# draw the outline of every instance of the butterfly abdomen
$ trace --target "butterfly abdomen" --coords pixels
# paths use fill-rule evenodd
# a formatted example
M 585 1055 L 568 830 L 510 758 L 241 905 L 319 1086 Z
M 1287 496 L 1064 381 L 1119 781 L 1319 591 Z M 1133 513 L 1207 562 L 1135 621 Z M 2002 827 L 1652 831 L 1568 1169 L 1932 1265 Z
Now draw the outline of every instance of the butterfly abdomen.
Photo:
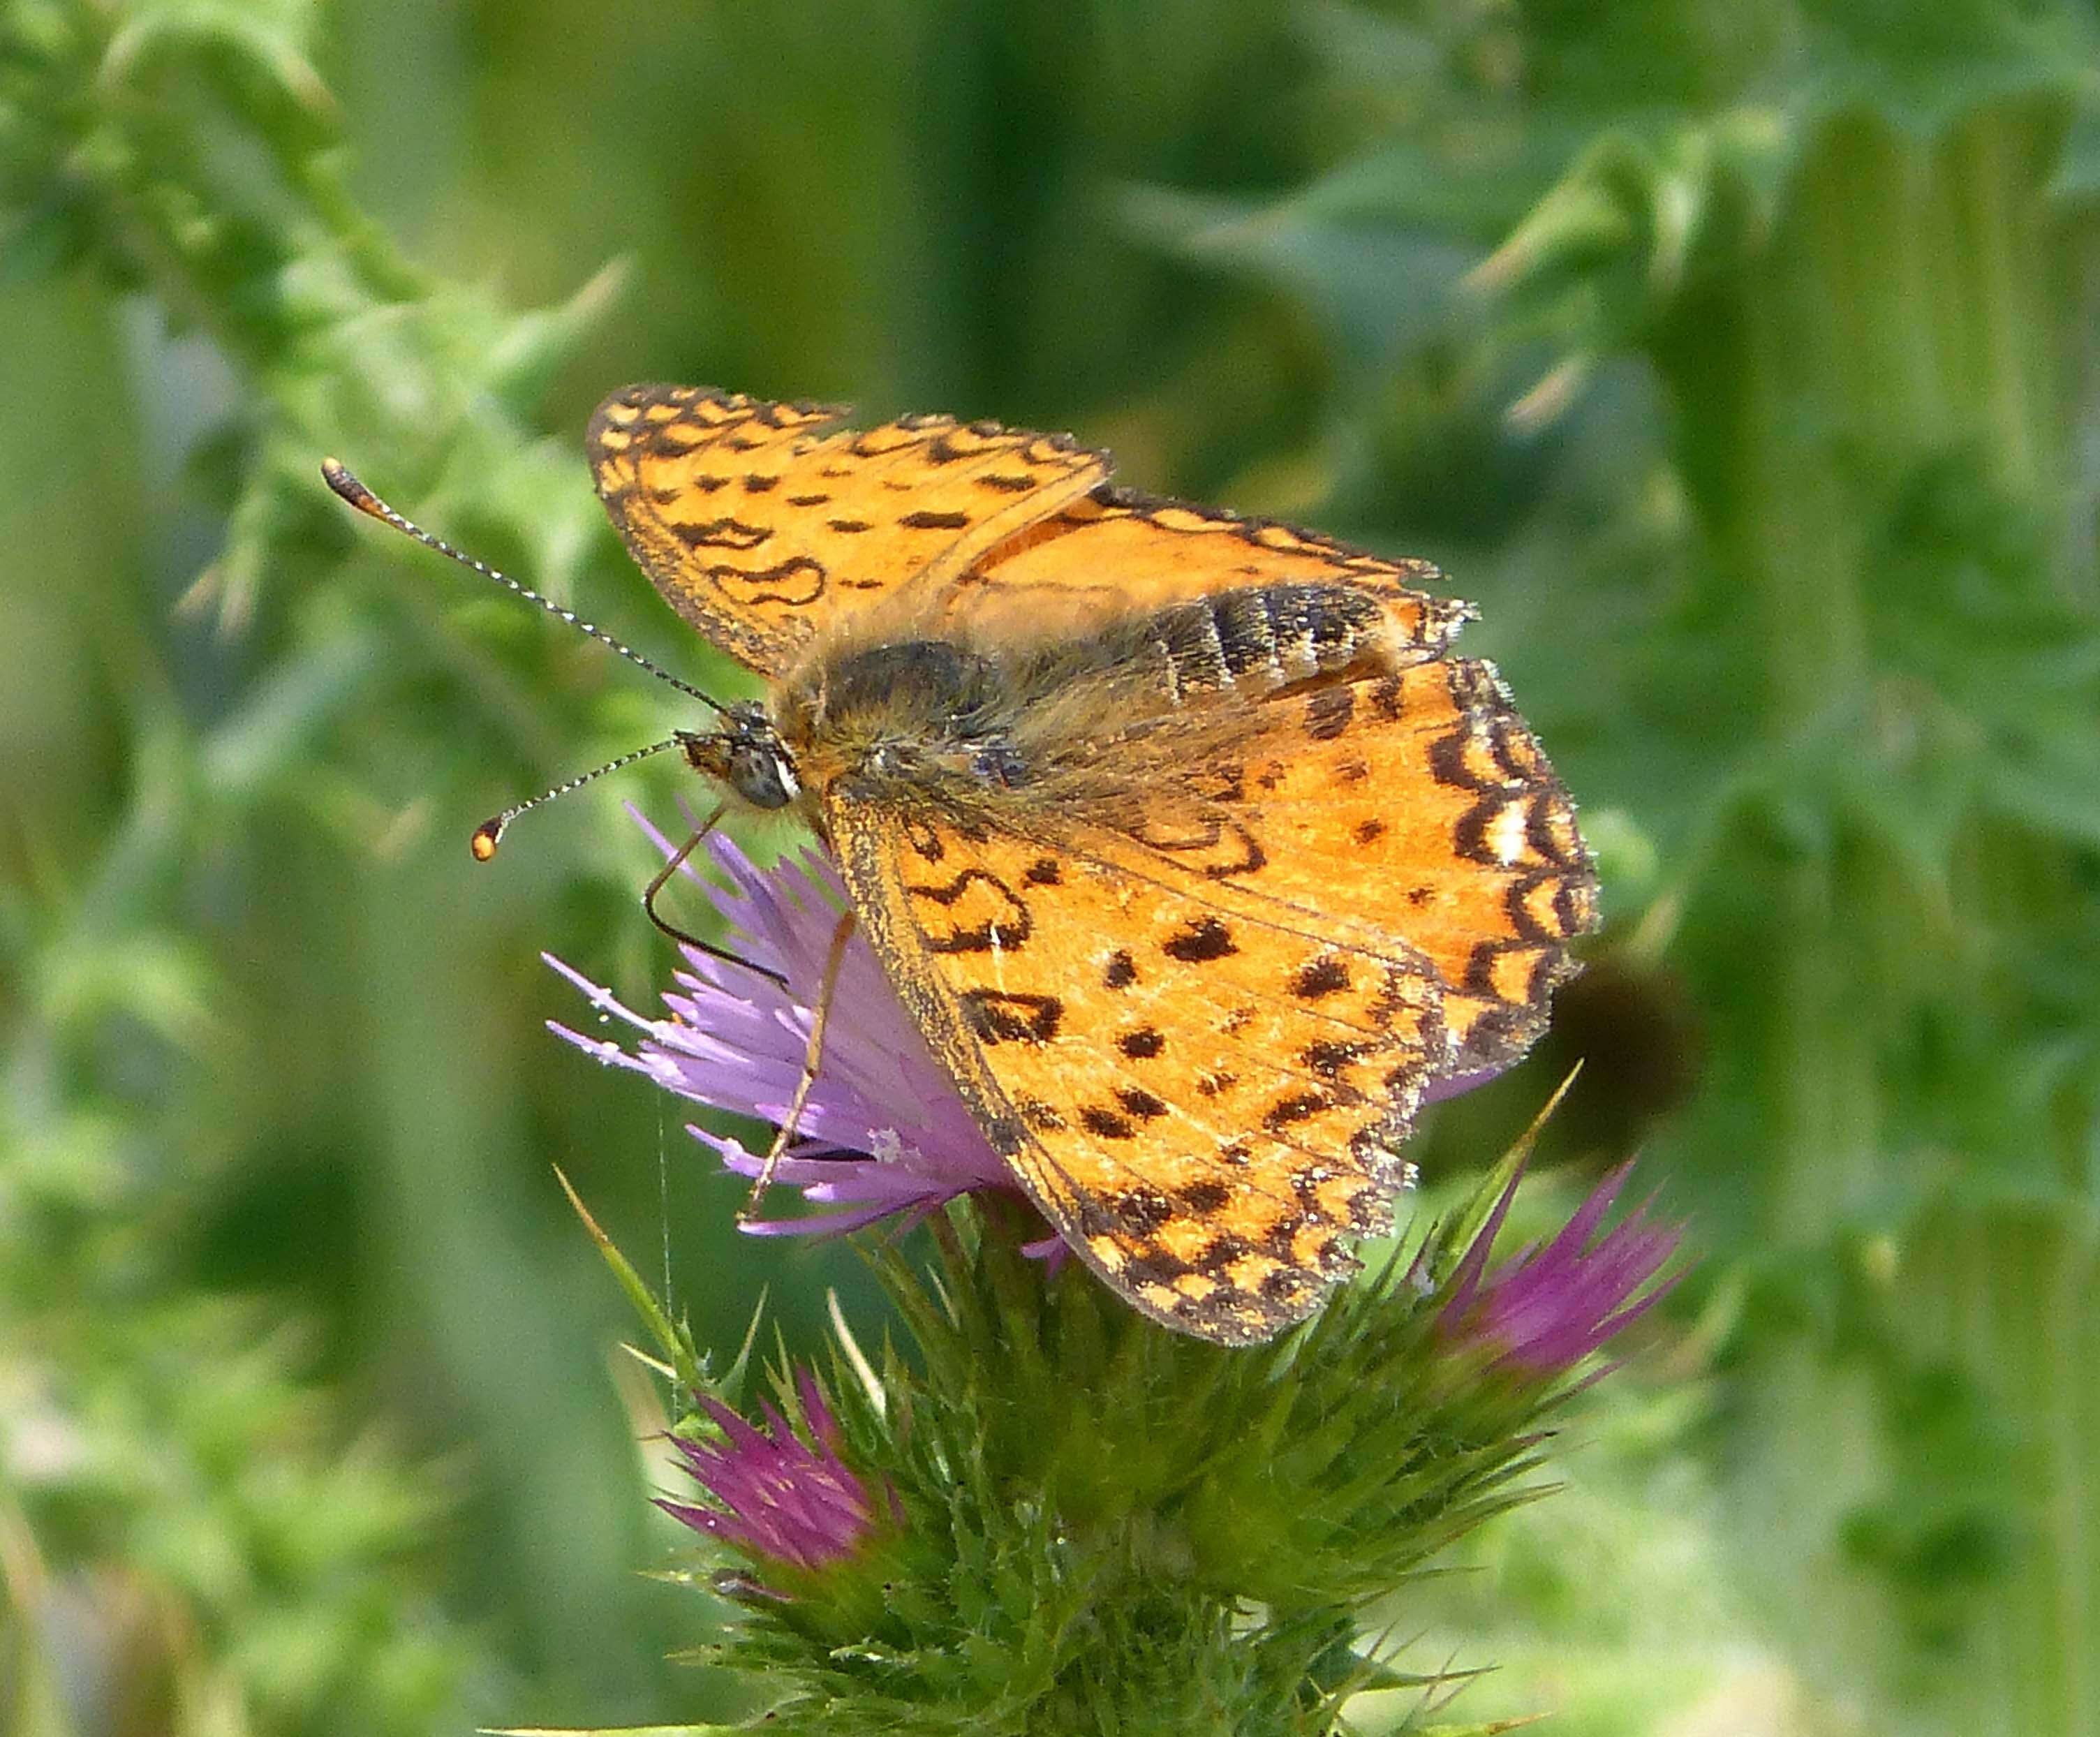
M 1220 690 L 1243 689 L 1257 694 L 1317 677 L 1383 664 L 1387 639 L 1387 611 L 1379 598 L 1361 588 L 1339 584 L 1276 584 L 1221 591 L 1158 612 L 1147 624 L 1152 650 L 1174 701 Z

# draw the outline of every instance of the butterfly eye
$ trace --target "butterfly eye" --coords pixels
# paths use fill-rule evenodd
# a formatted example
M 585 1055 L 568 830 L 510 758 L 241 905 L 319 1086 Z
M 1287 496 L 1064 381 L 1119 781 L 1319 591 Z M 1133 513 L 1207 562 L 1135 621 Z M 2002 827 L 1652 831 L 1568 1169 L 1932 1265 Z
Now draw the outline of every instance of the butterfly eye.
M 739 794 L 754 806 L 764 809 L 776 809 L 786 806 L 799 791 L 800 787 L 789 765 L 777 751 L 765 745 L 740 743 L 731 747 L 727 763 L 728 782 Z

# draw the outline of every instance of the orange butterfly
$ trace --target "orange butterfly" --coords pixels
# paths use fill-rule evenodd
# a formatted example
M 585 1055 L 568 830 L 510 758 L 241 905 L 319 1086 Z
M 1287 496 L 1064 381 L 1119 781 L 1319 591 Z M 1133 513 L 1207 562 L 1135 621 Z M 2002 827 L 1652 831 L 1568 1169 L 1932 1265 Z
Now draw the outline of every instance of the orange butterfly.
M 690 761 L 752 807 L 797 812 L 831 847 L 859 924 L 960 1094 L 1019 1184 L 1091 1267 L 1140 1310 L 1172 1327 L 1224 1343 L 1254 1342 L 1307 1315 L 1355 1263 L 1349 1240 L 1388 1228 L 1402 1140 L 1427 1084 L 1446 1074 L 1507 1065 L 1537 1037 L 1552 987 L 1573 972 L 1566 943 L 1595 926 L 1596 882 L 1569 800 L 1490 665 L 1449 654 L 1470 608 L 1418 589 L 1440 576 L 1427 562 L 1383 559 L 1301 531 L 1112 487 L 1107 457 L 1063 438 L 926 416 L 858 432 L 838 427 L 841 410 L 648 384 L 615 394 L 593 415 L 587 442 L 598 490 L 631 552 L 674 610 L 768 684 L 763 703 L 726 708 L 718 729 L 677 738 Z

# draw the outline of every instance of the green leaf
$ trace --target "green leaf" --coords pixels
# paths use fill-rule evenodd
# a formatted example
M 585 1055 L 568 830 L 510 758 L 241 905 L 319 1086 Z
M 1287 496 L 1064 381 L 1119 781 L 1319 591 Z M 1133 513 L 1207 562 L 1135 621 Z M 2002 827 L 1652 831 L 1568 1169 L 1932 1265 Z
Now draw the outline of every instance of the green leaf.
M 556 1179 L 632 1307 L 642 1318 L 657 1346 L 673 1368 L 681 1388 L 690 1393 L 705 1391 L 704 1367 L 685 1326 L 673 1320 L 653 1293 L 590 1214 L 566 1176 L 558 1166 Z M 748 1357 L 751 1342 L 748 1335 L 736 1365 L 740 1371 Z

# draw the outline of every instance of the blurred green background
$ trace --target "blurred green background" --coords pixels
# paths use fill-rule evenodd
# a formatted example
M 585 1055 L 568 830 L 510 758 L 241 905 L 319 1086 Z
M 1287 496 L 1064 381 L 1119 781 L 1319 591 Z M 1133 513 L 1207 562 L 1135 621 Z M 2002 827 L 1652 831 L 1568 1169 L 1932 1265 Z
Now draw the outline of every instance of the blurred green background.
M 467 829 L 501 805 L 684 721 L 664 690 L 338 506 L 314 471 L 334 451 L 404 509 L 699 678 L 724 677 L 618 553 L 580 462 L 582 423 L 603 393 L 652 377 L 1067 429 L 1115 451 L 1126 482 L 1290 518 L 1444 564 L 1577 797 L 1604 864 L 1608 927 L 1540 1056 L 1429 1126 L 1419 1153 L 1433 1181 L 1490 1157 L 1577 1055 L 1589 1065 L 1554 1137 L 1569 1183 L 1634 1149 L 1704 1259 L 1646 1358 L 1599 1391 L 1555 1465 L 1569 1490 L 1483 1536 L 1437 1605 L 1393 1614 L 1436 1662 L 1504 1666 L 1458 1704 L 1470 1717 L 1557 1707 L 1573 1733 L 2100 1733 L 2100 56 L 2093 8 L 2043 0 L 1021 0 L 650 1 L 3 0 L 0 52 L 0 1727 L 27 1734 L 379 1733 L 703 1719 L 734 1706 L 720 1682 L 665 1655 L 704 1642 L 716 1607 L 646 1572 L 682 1559 L 646 1501 L 650 1394 L 620 1366 L 620 1303 L 550 1180 L 555 1161 L 712 1344 L 734 1347 L 763 1284 L 792 1339 L 816 1334 L 827 1285 L 872 1308 L 851 1254 L 739 1240 L 726 1184 L 641 1082 L 600 1072 L 540 1029 L 582 1010 L 536 956 L 549 949 L 646 1006 L 667 955 L 634 904 L 651 860 L 619 805 L 667 809 L 680 774 L 649 767 L 532 818 L 490 869 L 468 861 Z

